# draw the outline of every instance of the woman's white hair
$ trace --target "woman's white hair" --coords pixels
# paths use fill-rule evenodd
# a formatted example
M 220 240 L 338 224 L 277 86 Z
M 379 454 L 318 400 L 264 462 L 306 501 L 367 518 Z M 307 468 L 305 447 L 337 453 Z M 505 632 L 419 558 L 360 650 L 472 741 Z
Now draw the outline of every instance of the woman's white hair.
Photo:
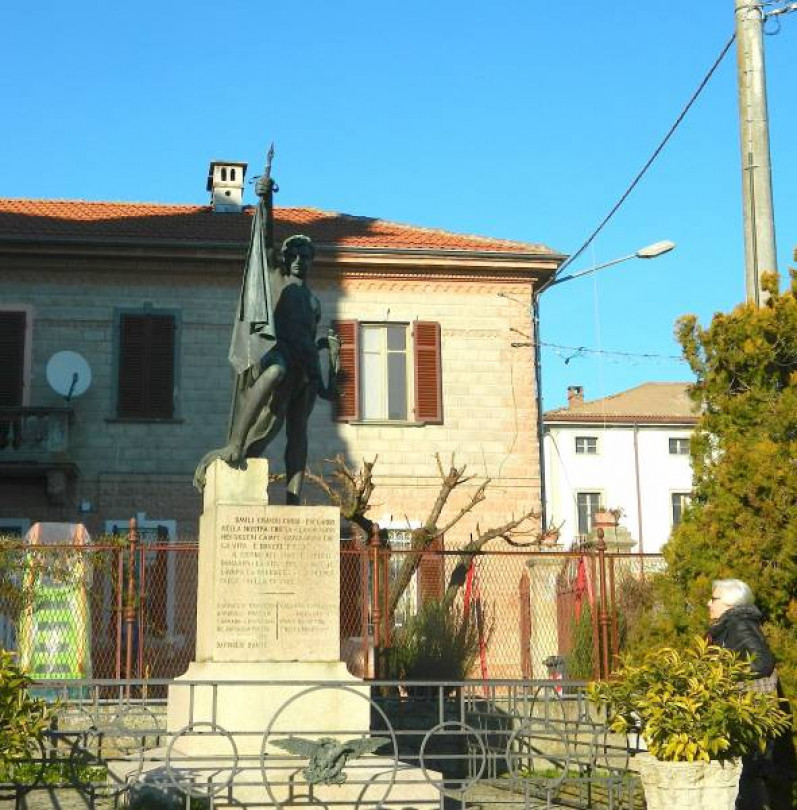
M 717 591 L 721 594 L 723 601 L 732 606 L 753 605 L 755 600 L 751 588 L 743 581 L 736 579 L 720 579 L 713 582 L 713 591 Z

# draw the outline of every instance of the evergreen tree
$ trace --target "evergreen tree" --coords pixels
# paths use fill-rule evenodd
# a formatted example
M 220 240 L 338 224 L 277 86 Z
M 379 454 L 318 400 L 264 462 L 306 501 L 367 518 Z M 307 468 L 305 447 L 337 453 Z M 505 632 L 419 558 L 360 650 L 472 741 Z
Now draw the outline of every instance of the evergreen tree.
M 701 412 L 691 443 L 694 485 L 692 502 L 664 551 L 669 570 L 658 584 L 658 610 L 653 610 L 645 627 L 638 627 L 637 647 L 650 646 L 651 640 L 670 641 L 706 630 L 708 619 L 706 607 L 713 579 L 735 577 L 749 583 L 766 618 L 764 630 L 780 663 L 779 670 L 788 696 L 797 699 L 797 271 L 792 270 L 790 290 L 779 292 L 777 275 L 769 274 L 762 284 L 771 297 L 763 308 L 743 303 L 728 314 L 716 314 L 707 330 L 700 327 L 694 315 L 680 319 L 675 331 L 697 380 L 690 393 Z

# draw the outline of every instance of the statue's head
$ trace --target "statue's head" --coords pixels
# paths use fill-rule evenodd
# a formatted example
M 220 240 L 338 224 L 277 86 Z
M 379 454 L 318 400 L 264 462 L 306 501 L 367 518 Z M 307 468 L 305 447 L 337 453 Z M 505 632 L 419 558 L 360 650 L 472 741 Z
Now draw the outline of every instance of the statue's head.
M 309 236 L 299 234 L 291 236 L 283 242 L 281 250 L 281 274 L 286 275 L 293 275 L 303 279 L 314 258 L 315 252 L 313 243 Z

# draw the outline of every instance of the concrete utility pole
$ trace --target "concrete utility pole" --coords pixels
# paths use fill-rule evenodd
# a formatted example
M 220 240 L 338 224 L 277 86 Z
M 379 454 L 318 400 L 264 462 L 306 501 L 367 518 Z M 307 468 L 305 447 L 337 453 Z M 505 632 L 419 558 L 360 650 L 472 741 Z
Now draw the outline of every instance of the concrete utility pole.
M 770 159 L 763 33 L 765 15 L 763 6 L 755 0 L 735 0 L 735 23 L 736 29 L 741 152 L 747 301 L 762 307 L 768 295 L 761 289 L 760 278 L 762 273 L 777 270 Z

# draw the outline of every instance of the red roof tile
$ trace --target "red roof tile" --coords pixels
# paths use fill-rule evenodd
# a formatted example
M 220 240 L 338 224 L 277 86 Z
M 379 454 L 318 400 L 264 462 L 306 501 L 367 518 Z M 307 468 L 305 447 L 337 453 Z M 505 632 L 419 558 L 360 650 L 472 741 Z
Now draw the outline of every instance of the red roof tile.
M 209 206 L 98 202 L 75 200 L 0 199 L 0 241 L 11 239 L 59 240 L 63 239 L 121 241 L 142 240 L 196 243 L 245 243 L 248 239 L 252 208 L 247 206 L 241 213 L 214 213 Z M 460 234 L 308 208 L 275 208 L 275 237 L 280 240 L 293 233 L 307 233 L 317 244 L 353 248 L 421 249 L 557 255 L 546 246 Z

